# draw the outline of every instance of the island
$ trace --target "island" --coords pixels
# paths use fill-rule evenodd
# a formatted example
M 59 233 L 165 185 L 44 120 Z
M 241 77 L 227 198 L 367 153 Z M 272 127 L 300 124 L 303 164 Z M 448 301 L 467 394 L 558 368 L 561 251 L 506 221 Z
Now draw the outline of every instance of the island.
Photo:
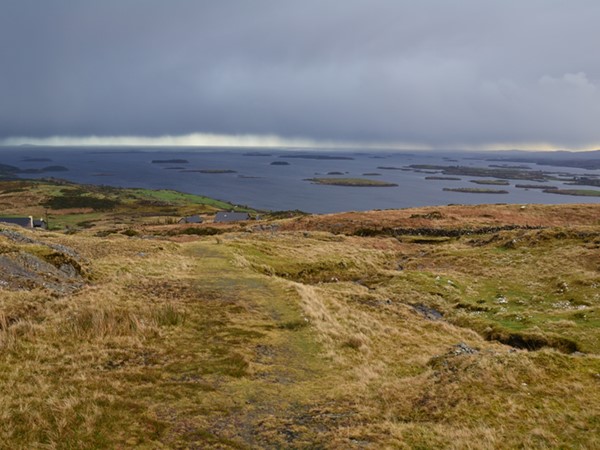
M 300 155 L 281 155 L 280 158 L 290 158 L 303 159 L 326 160 L 354 160 L 354 157 L 340 156 L 335 156 L 315 154 L 315 155 L 302 154 Z
M 490 164 L 489 167 L 492 168 L 514 169 L 527 170 L 531 170 L 532 168 L 528 166 L 524 165 L 511 165 L 501 164 L 503 165 L 495 164 Z
M 516 188 L 529 189 L 534 189 L 549 190 L 558 189 L 557 187 L 549 185 L 533 184 L 516 184 L 515 186 Z
M 229 169 L 203 169 L 199 170 L 200 173 L 209 174 L 220 174 L 237 173 L 237 171 Z
M 582 185 L 589 186 L 600 187 L 600 179 L 596 178 L 596 175 L 590 176 L 586 176 L 578 177 L 566 184 L 575 185 Z
M 572 189 L 553 189 L 546 189 L 542 192 L 556 194 L 573 196 L 592 197 L 600 197 L 600 190 Z
M 487 194 L 508 194 L 509 192 L 505 190 L 488 189 L 482 188 L 443 188 L 444 191 L 463 193 Z
M 510 184 L 508 181 L 504 180 L 470 180 L 471 183 L 473 183 L 481 185 L 497 185 L 506 186 Z
M 315 184 L 328 185 L 342 186 L 353 187 L 393 187 L 398 186 L 397 184 L 383 181 L 367 179 L 357 178 L 311 178 L 304 181 L 309 181 Z
M 517 156 L 489 159 L 486 161 L 504 162 L 531 163 L 539 165 L 565 167 L 570 167 L 596 170 L 600 169 L 600 150 L 585 152 L 558 152 L 555 154 L 535 155 Z
M 465 166 L 451 166 L 422 164 L 409 165 L 410 170 L 418 171 L 421 170 L 436 170 L 441 171 L 443 175 L 460 176 L 490 177 L 502 179 L 528 180 L 533 181 L 547 181 L 547 175 L 541 171 L 532 171 L 520 169 L 471 167 Z
M 377 169 L 384 170 L 409 170 L 409 169 L 401 167 L 389 166 L 378 166 Z
M 182 159 L 167 159 L 163 160 L 152 160 L 151 163 L 154 164 L 188 164 L 189 162 L 188 160 Z
M 462 179 L 458 177 L 442 176 L 428 176 L 424 178 L 426 179 L 424 180 L 435 180 L 454 181 L 461 181 Z
M 285 166 L 290 165 L 290 163 L 286 161 L 274 161 L 270 163 L 270 165 L 279 166 Z
M 229 169 L 184 169 L 186 170 L 182 170 L 179 172 L 192 173 L 214 174 L 226 174 L 237 173 L 237 171 Z

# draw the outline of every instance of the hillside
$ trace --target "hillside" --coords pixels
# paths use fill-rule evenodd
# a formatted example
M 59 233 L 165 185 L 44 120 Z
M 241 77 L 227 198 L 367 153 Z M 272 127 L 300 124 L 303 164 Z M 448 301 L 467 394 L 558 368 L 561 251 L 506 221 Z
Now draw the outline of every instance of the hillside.
M 456 206 L 314 216 L 280 214 L 264 220 L 230 224 L 211 224 L 209 214 L 228 205 L 172 193 L 135 192 L 128 190 L 95 191 L 92 187 L 69 185 L 67 197 L 111 199 L 112 205 L 96 203 L 62 208 L 65 187 L 41 182 L 35 189 L 3 181 L 0 191 L 0 203 L 12 214 L 44 214 L 46 208 L 59 231 L 34 231 L 0 224 L 0 443 L 13 448 L 600 448 L 600 205 L 526 205 Z M 177 214 L 206 214 L 206 224 L 170 224 Z
M 182 193 L 170 190 L 159 190 L 114 188 L 109 186 L 81 185 L 58 179 L 39 180 L 0 181 L 0 206 L 3 216 L 21 216 L 48 217 L 51 229 L 64 229 L 75 230 L 85 228 L 97 228 L 104 225 L 119 229 L 135 223 L 153 224 L 175 223 L 182 217 L 194 214 L 213 214 L 219 210 L 229 210 L 234 208 L 233 204 L 202 196 Z M 243 211 L 253 211 L 243 207 L 237 209 Z

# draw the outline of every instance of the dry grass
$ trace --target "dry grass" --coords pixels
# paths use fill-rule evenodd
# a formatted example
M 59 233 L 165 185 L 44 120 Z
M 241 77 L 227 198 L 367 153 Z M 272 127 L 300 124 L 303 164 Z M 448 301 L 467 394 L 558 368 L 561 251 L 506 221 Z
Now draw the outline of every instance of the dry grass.
M 411 227 L 456 228 L 468 226 L 475 227 L 508 225 L 569 227 L 588 226 L 596 226 L 600 224 L 600 204 L 581 204 L 574 205 L 462 205 L 439 207 L 428 207 L 394 210 L 359 212 L 352 212 L 319 216 L 309 216 L 292 219 L 282 224 L 282 230 L 317 230 L 351 234 L 362 228 L 377 229 L 399 227 Z
M 600 287 L 597 226 L 593 207 L 527 207 L 529 219 L 561 226 L 543 230 L 518 230 L 423 243 L 411 237 L 363 237 L 336 235 L 315 229 L 332 227 L 335 217 L 310 217 L 286 226 L 307 230 L 254 233 L 229 232 L 216 237 L 188 237 L 177 242 L 119 235 L 94 237 L 95 230 L 76 235 L 23 233 L 36 239 L 73 248 L 86 262 L 85 286 L 77 291 L 23 290 L 0 289 L 0 447 L 19 448 L 599 448 L 600 362 Z M 443 218 L 409 218 L 430 214 L 433 208 L 387 214 L 396 225 L 435 223 L 459 227 L 458 214 L 465 214 L 473 224 L 503 224 L 522 211 L 497 206 L 438 208 Z M 533 352 L 487 340 L 501 335 L 540 338 L 545 346 Z M 385 213 L 338 216 L 348 232 Z M 40 251 L 39 247 L 1 240 L 6 251 Z M 581 352 L 571 354 L 553 343 L 562 339 L 576 343 Z M 422 308 L 434 308 L 444 315 L 441 320 L 430 320 Z M 578 227 L 564 228 L 566 217 L 572 216 Z

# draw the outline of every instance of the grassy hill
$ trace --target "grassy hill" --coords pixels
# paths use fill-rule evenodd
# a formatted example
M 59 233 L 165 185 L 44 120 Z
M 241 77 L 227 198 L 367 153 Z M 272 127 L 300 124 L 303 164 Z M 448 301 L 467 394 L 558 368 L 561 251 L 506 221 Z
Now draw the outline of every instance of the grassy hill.
M 165 219 L 179 213 L 212 212 L 227 205 L 171 192 L 152 192 L 44 184 L 18 192 L 21 182 L 1 183 L 2 207 L 16 215 L 49 209 L 56 224 L 72 224 L 70 232 L 34 231 L 0 225 L 0 443 L 11 448 L 598 448 L 600 444 L 600 205 L 534 206 L 464 206 L 279 218 L 235 224 L 170 225 Z M 75 198 L 97 198 L 116 202 L 109 207 L 98 203 L 62 209 L 55 199 L 65 197 L 67 187 Z
M 118 227 L 141 223 L 150 224 L 172 223 L 184 216 L 196 214 L 213 214 L 219 210 L 230 210 L 235 208 L 241 211 L 254 211 L 246 207 L 239 208 L 229 203 L 202 196 L 182 193 L 170 190 L 157 190 L 116 188 L 108 186 L 80 185 L 62 180 L 24 180 L 20 181 L 0 181 L 0 206 L 4 215 L 48 217 L 52 229 L 71 229 L 95 227 L 111 225 Z

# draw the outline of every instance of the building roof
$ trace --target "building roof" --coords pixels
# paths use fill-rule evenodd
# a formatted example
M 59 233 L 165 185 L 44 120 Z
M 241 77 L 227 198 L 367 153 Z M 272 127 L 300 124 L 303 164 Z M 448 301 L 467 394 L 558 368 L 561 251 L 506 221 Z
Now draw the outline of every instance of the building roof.
M 215 217 L 214 222 L 229 222 L 249 220 L 249 214 L 245 212 L 233 212 L 219 211 Z
M 22 226 L 23 227 L 31 228 L 33 225 L 33 221 L 31 217 L 24 217 L 4 218 L 0 217 L 0 222 L 5 223 Z

